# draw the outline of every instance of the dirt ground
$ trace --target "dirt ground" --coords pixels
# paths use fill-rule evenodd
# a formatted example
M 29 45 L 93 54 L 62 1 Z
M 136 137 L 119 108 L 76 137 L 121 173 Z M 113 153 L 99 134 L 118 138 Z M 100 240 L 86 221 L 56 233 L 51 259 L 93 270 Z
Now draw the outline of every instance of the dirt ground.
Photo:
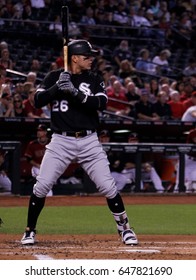
M 39 235 L 35 246 L 20 246 L 21 235 L 8 235 L 0 233 L 0 260 L 37 260 L 35 259 L 44 260 L 49 259 L 53 260 L 58 259 L 126 259 L 143 260 L 141 259 L 163 260 L 196 260 L 196 236 L 168 235 L 138 235 L 139 245 L 135 246 L 127 246 L 122 243 L 117 234 L 111 235 Z M 187 203 L 192 204 L 196 202 L 196 195 L 186 194 L 150 195 L 147 194 L 143 195 L 123 195 L 125 204 L 183 204 Z M 48 197 L 46 201 L 46 206 L 67 205 L 105 205 L 105 198 L 96 195 L 92 196 L 58 196 Z M 4 196 L 0 196 L 0 206 L 4 207 L 15 206 L 28 206 L 29 197 Z

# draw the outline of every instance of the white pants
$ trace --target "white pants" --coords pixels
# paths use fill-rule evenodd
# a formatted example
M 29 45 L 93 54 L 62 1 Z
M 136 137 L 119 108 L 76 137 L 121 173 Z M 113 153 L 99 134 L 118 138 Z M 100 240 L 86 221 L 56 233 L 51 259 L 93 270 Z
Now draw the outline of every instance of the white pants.
M 38 168 L 34 166 L 33 166 L 31 170 L 31 173 L 34 178 L 35 178 L 39 175 L 40 169 L 41 168 Z M 53 192 L 54 191 L 50 190 L 47 195 L 48 196 L 53 196 Z
M 187 155 L 185 155 L 185 168 L 184 179 L 184 183 L 186 187 L 186 191 L 190 191 L 196 187 L 194 187 L 196 184 L 196 161 L 195 161 L 190 157 Z M 177 191 L 178 191 L 179 177 L 179 162 L 176 167 L 176 172 L 177 170 L 176 177 L 176 184 L 174 190 Z
M 154 167 L 151 167 L 149 172 L 142 171 L 141 178 L 140 187 L 142 191 L 144 189 L 143 185 L 143 181 L 147 180 L 152 182 L 154 186 L 157 191 L 163 191 L 164 189 L 163 185 L 162 187 L 162 182 Z M 127 180 L 135 181 L 136 176 L 136 172 L 135 168 L 130 168 L 132 169 L 125 169 L 122 171 L 122 175 L 123 174 L 126 176 Z
M 11 192 L 11 189 L 12 185 L 11 181 L 6 174 L 0 172 L 0 191 L 7 192 Z
M 95 184 L 99 192 L 103 195 L 108 198 L 114 198 L 117 194 L 117 190 L 114 179 L 111 174 L 107 157 L 106 153 L 103 149 L 102 144 L 98 141 L 97 133 L 93 133 L 85 137 L 79 138 L 65 136 L 54 133 L 50 142 L 46 147 L 46 149 L 41 165 L 39 175 L 36 177 L 37 181 L 36 184 L 35 183 L 33 193 L 39 197 L 44 197 L 52 189 L 53 185 L 57 183 L 58 178 L 62 175 L 72 161 L 77 161 Z

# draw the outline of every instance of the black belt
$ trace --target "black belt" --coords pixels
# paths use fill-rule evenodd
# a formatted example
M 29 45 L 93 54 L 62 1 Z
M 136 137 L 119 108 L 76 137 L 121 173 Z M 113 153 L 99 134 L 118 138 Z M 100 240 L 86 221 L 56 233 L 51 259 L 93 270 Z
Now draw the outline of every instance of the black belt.
M 91 134 L 95 132 L 97 130 L 83 130 L 79 131 L 76 131 L 78 132 L 72 131 L 65 131 L 67 132 L 59 131 L 55 131 L 55 133 L 65 136 L 68 136 L 77 138 L 84 137 Z

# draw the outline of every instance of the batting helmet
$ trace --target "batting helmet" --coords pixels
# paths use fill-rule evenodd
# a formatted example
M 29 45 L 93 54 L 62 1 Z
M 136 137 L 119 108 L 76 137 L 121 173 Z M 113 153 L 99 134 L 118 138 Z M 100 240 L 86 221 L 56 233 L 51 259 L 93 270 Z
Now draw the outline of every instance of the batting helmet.
M 70 58 L 73 55 L 77 55 L 92 56 L 96 56 L 99 52 L 98 50 L 94 50 L 89 42 L 85 40 L 74 40 L 69 43 L 68 44 L 68 54 Z

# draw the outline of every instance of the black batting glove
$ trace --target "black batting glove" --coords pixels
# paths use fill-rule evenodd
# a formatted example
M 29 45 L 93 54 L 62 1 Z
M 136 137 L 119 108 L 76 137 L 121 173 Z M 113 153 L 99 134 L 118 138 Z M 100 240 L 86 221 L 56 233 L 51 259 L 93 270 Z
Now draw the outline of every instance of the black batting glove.
M 58 89 L 64 91 L 69 92 L 74 96 L 76 96 L 78 94 L 78 90 L 76 89 L 71 81 L 71 74 L 69 72 L 65 71 L 66 72 L 62 72 L 59 77 L 59 80 L 56 82 Z
M 61 72 L 61 73 L 57 82 L 56 83 L 57 85 L 60 90 L 64 90 L 63 88 L 64 84 L 68 84 L 66 83 L 70 81 L 71 75 L 68 71 L 64 71 L 66 72 Z

